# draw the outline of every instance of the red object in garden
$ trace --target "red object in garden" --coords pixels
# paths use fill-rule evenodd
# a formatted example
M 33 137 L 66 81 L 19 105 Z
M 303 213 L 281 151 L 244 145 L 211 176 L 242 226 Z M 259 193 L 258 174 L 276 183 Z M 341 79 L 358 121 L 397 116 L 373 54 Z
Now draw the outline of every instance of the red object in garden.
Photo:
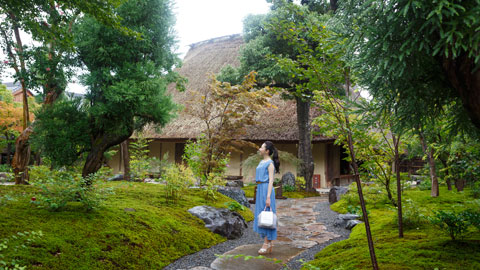
M 32 201 L 36 201 L 36 197 L 32 197 L 31 200 Z

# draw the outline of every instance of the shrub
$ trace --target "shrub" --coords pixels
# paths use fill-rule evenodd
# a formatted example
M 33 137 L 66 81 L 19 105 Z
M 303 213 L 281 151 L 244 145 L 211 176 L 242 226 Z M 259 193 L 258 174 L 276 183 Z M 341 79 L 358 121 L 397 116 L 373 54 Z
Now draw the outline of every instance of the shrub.
M 225 185 L 225 181 L 222 175 L 216 174 L 211 172 L 208 176 L 204 187 L 206 199 L 211 199 L 216 200 L 215 192 L 217 188 L 217 186 L 223 186 Z
M 425 180 L 421 182 L 418 186 L 419 189 L 422 190 L 431 190 L 431 181 L 427 180 Z
M 446 211 L 439 210 L 434 212 L 434 216 L 429 218 L 429 219 L 432 224 L 437 226 L 448 233 L 452 240 L 454 240 L 459 236 L 460 236 L 468 230 L 469 224 L 467 217 L 464 213 L 457 213 Z
M 68 171 L 58 172 L 53 171 L 44 174 L 48 176 L 47 178 L 37 178 L 38 182 L 33 184 L 40 188 L 40 193 L 38 197 L 33 197 L 31 202 L 39 207 L 45 208 L 50 211 L 61 211 L 70 202 L 80 202 L 86 211 L 91 211 L 100 206 L 101 202 L 105 200 L 107 195 L 112 193 L 112 188 L 98 188 L 98 184 L 95 183 L 98 181 L 98 175 L 102 176 L 102 171 L 98 174 L 93 174 L 84 179 L 78 174 Z M 87 181 L 91 185 L 86 185 Z
M 133 179 L 138 180 L 142 180 L 146 178 L 149 173 L 150 169 L 150 162 L 151 158 L 149 156 L 149 150 L 148 146 L 151 141 L 140 134 L 135 141 L 130 143 L 130 164 L 131 172 Z
M 180 198 L 187 188 L 194 184 L 194 176 L 192 170 L 188 167 L 184 165 L 180 164 L 181 165 L 172 164 L 166 168 L 163 178 L 165 182 L 165 194 L 167 202 L 172 201 L 176 201 Z
M 231 202 L 227 202 L 223 205 L 226 205 L 229 210 L 232 211 L 241 211 L 245 210 L 245 207 L 241 204 L 236 201 L 229 201 Z
M 305 190 L 306 188 L 306 182 L 304 178 L 305 177 L 296 177 L 295 183 L 296 187 L 296 190 Z
M 211 142 L 208 141 L 205 135 L 201 135 L 196 141 L 188 141 L 185 147 L 183 158 L 188 165 L 192 170 L 195 176 L 200 179 L 200 185 L 204 185 L 209 177 L 211 173 L 218 175 L 224 175 L 227 169 L 227 165 L 230 160 L 230 153 L 217 152 L 215 155 L 215 151 L 212 148 Z
M 32 183 L 40 183 L 47 182 L 54 178 L 54 172 L 50 170 L 50 168 L 44 165 L 41 165 L 37 166 L 30 166 L 29 169 L 29 182 Z
M 417 228 L 425 224 L 426 222 L 426 217 L 423 212 L 421 208 L 417 205 L 410 199 L 406 199 L 402 204 L 402 214 L 403 226 L 408 229 Z M 398 215 L 395 215 L 394 222 L 396 224 L 398 224 Z
M 480 181 L 477 181 L 473 183 L 472 187 L 471 191 L 472 189 L 472 196 L 475 198 L 480 198 Z
M 284 185 L 283 187 L 283 191 L 288 192 L 294 192 L 296 191 L 296 187 L 294 186 L 288 185 Z
M 24 232 L 19 232 L 7 238 L 0 239 L 0 270 L 19 270 L 26 269 L 26 266 L 21 266 L 22 262 L 15 257 L 11 258 L 7 258 L 2 251 L 7 249 L 12 250 L 15 255 L 19 249 L 23 249 L 25 248 L 43 235 L 42 231 L 35 232 L 34 230 L 30 232 L 26 231 Z
M 11 173 L 12 171 L 12 169 L 10 165 L 8 164 L 0 164 L 0 172 L 4 172 Z
M 469 224 L 474 226 L 475 227 L 479 230 L 480 230 L 480 212 L 469 209 L 469 210 L 464 211 L 463 214 L 465 218 L 469 223 Z

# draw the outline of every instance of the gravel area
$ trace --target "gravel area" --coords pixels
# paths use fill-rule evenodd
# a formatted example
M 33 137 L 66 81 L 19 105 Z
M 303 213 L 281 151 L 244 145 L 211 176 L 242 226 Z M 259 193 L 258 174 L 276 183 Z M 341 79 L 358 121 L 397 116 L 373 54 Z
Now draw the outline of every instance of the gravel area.
M 204 249 L 196 253 L 185 256 L 165 267 L 164 270 L 188 269 L 193 267 L 200 266 L 209 267 L 212 262 L 217 258 L 214 254 L 222 254 L 239 246 L 251 244 L 258 244 L 264 242 L 252 229 L 253 221 L 248 223 L 248 228 L 246 228 L 242 237 L 234 240 L 229 240 L 206 249 Z M 334 227 L 333 222 L 338 214 L 330 209 L 328 202 L 321 202 L 314 206 L 314 211 L 319 213 L 317 214 L 316 221 L 325 224 L 328 231 L 336 233 L 339 237 L 318 245 L 318 244 L 303 252 L 293 259 L 287 264 L 288 268 L 283 269 L 300 269 L 302 264 L 298 260 L 302 259 L 306 261 L 310 261 L 314 259 L 314 255 L 330 244 L 348 238 L 350 231 L 345 229 Z M 252 209 L 255 207 L 252 204 Z
M 331 244 L 348 238 L 350 233 L 349 230 L 338 227 L 333 226 L 335 220 L 338 214 L 338 213 L 331 210 L 329 202 L 319 202 L 313 209 L 314 211 L 319 213 L 316 217 L 316 221 L 322 223 L 326 226 L 328 231 L 333 232 L 341 236 L 320 244 L 318 244 L 308 249 L 289 261 L 289 263 L 287 263 L 287 267 L 284 267 L 283 270 L 290 269 L 301 269 L 302 264 L 299 260 L 309 261 L 313 260 L 315 255 L 327 246 Z

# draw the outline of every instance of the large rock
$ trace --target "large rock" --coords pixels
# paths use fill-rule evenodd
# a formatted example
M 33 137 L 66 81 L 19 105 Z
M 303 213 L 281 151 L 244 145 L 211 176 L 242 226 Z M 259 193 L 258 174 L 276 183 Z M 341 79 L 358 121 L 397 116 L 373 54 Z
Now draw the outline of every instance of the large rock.
M 209 206 L 197 206 L 188 210 L 188 212 L 204 221 L 205 227 L 209 229 L 213 232 L 221 235 L 229 239 L 235 239 L 241 237 L 243 234 L 243 232 L 248 226 L 244 219 L 241 215 L 237 213 L 224 208 L 217 208 Z
M 289 171 L 282 176 L 281 181 L 284 186 L 287 185 L 291 186 L 295 186 L 295 175 Z
M 362 221 L 356 220 L 348 220 L 345 227 L 346 229 L 350 230 L 357 225 L 361 223 L 362 223 Z
M 8 177 L 8 175 L 6 173 L 2 172 L 0 172 L 0 181 L 5 181 Z
M 250 208 L 250 205 L 245 195 L 245 193 L 241 188 L 235 187 L 220 187 L 216 190 L 220 193 L 224 195 L 233 199 L 238 202 L 244 206 L 248 208 Z
M 329 203 L 332 204 L 340 200 L 342 195 L 343 195 L 348 192 L 348 187 L 338 186 L 334 186 L 330 189 L 329 194 Z
M 120 181 L 124 179 L 124 175 L 122 174 L 115 174 L 115 175 L 107 179 L 107 181 Z
M 226 186 L 231 187 L 244 187 L 244 185 L 243 180 L 227 180 Z
M 355 219 L 359 218 L 359 215 L 353 214 L 339 214 L 335 220 L 334 222 L 334 226 L 337 227 L 341 227 L 346 228 L 347 222 L 351 220 L 355 220 Z

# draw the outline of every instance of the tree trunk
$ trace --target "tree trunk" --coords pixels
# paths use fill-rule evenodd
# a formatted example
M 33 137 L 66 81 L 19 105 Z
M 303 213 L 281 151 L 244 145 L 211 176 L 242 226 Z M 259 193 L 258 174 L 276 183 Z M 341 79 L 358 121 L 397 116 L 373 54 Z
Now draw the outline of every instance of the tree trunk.
M 129 149 L 128 140 L 126 140 L 120 144 L 122 154 L 124 169 L 124 175 L 123 179 L 127 181 L 130 181 L 130 162 Z
M 330 8 L 333 12 L 337 12 L 336 11 L 338 8 L 338 0 L 330 0 Z
M 460 193 L 461 190 L 462 192 L 465 186 L 466 181 L 463 179 L 457 179 L 455 182 L 455 186 Z
M 400 167 L 399 146 L 400 140 L 400 136 L 397 137 L 396 135 L 392 134 L 392 137 L 394 145 L 394 159 L 396 176 L 397 184 L 397 208 L 398 220 L 399 238 L 403 238 L 403 224 L 402 205 L 402 201 L 401 199 L 402 195 L 401 182 Z
M 315 191 L 312 184 L 313 173 L 314 171 L 314 166 L 312 149 L 311 138 L 310 115 L 309 116 L 310 108 L 310 101 L 301 99 L 303 98 L 296 97 L 297 119 L 299 133 L 298 156 L 302 162 L 300 166 L 300 176 L 304 177 L 306 185 L 306 192 L 313 192 Z
M 431 196 L 434 197 L 438 197 L 439 195 L 439 187 L 438 178 L 436 174 L 436 168 L 434 156 L 433 148 L 428 146 L 425 140 L 425 138 L 422 132 L 419 132 L 421 142 L 423 150 L 427 155 L 430 170 L 431 186 Z
M 105 160 L 104 156 L 104 152 L 108 150 L 111 147 L 119 144 L 126 140 L 130 137 L 133 131 L 126 135 L 111 135 L 97 134 L 92 141 L 92 147 L 88 155 L 82 171 L 82 177 L 85 178 L 90 175 L 97 172 L 102 166 Z M 90 181 L 86 181 L 85 184 L 90 186 L 91 182 Z
M 449 191 L 453 190 L 452 189 L 452 186 L 450 177 L 449 177 L 450 175 L 448 167 L 448 164 L 446 160 L 442 158 L 439 158 L 442 163 L 442 165 L 443 165 L 445 169 L 446 167 L 445 173 L 445 177 L 447 186 Z
M 358 193 L 362 211 L 363 218 L 365 225 L 368 243 L 371 261 L 374 270 L 379 270 L 378 265 L 375 253 L 374 245 L 370 227 L 364 198 L 361 184 L 358 171 L 358 166 L 355 155 L 353 141 L 352 136 L 350 132 L 350 127 L 348 118 L 345 114 L 345 118 L 348 134 L 347 139 L 350 155 L 352 161 L 352 165 L 354 172 Z
M 480 69 L 475 70 L 474 58 L 470 58 L 463 53 L 455 59 L 443 59 L 443 68 L 447 75 L 449 81 L 460 97 L 464 107 L 469 115 L 472 122 L 479 130 L 480 128 Z
M 15 175 L 15 184 L 27 184 L 28 176 L 28 166 L 30 158 L 30 145 L 28 139 L 33 130 L 32 126 L 27 127 L 19 136 L 16 141 L 16 150 L 11 164 Z

